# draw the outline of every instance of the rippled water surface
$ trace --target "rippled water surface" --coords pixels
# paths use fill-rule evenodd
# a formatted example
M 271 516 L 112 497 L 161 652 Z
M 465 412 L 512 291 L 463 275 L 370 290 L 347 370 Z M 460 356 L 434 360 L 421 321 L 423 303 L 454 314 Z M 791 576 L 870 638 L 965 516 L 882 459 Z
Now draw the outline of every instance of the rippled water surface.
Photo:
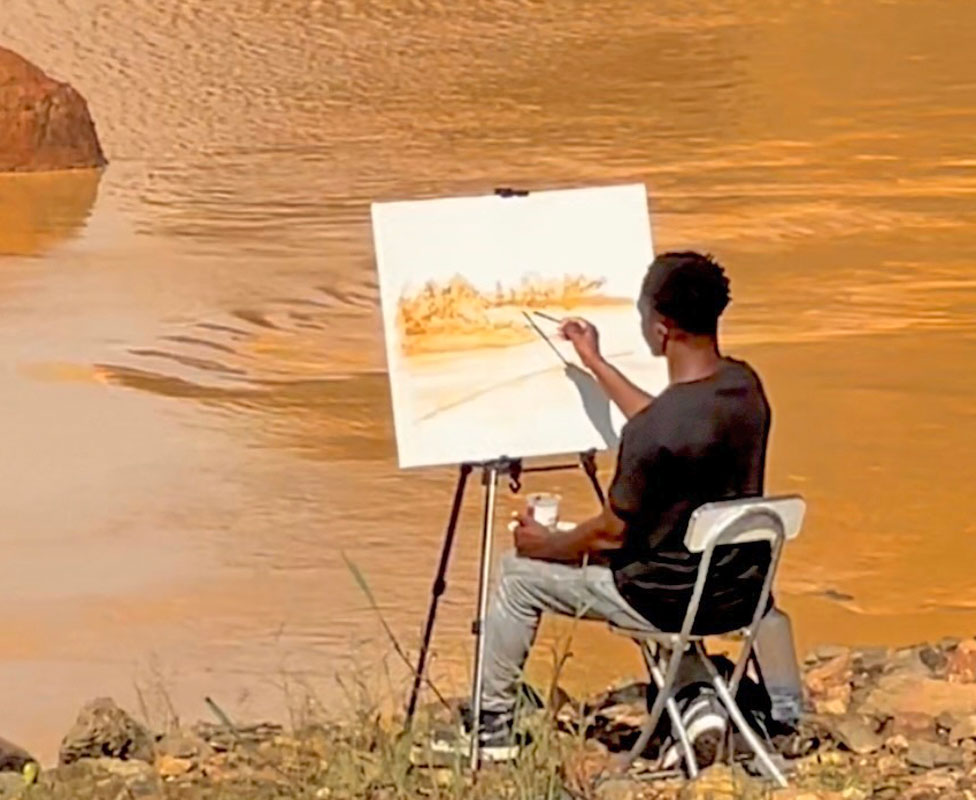
M 976 475 L 976 75 L 970 51 L 976 8 L 964 0 L 882 2 L 806 0 L 633 3 L 629 1 L 204 0 L 2 0 L 0 39 L 87 96 L 111 163 L 106 173 L 0 177 L 0 468 L 4 622 L 0 636 L 4 734 L 50 758 L 79 703 L 101 692 L 135 705 L 137 683 L 151 714 L 164 707 L 164 690 L 187 718 L 207 714 L 201 697 L 211 693 L 237 716 L 283 715 L 305 685 L 331 706 L 344 701 L 334 675 L 382 674 L 383 634 L 341 555 L 360 566 L 398 637 L 416 642 L 454 478 L 451 470 L 396 470 L 368 222 L 369 200 L 484 192 L 499 184 L 538 188 L 640 180 L 649 186 L 657 247 L 706 247 L 728 264 L 736 300 L 724 328 L 729 350 L 752 361 L 765 377 L 775 412 L 769 489 L 802 492 L 810 501 L 809 525 L 787 556 L 779 591 L 805 645 L 820 640 L 901 642 L 975 630 L 976 518 L 971 485 Z M 437 637 L 436 677 L 462 675 L 475 573 L 478 502 L 470 498 Z M 579 635 L 567 678 L 576 689 L 638 667 L 625 645 L 589 628 Z M 593 507 L 580 477 L 562 474 L 555 482 L 577 514 Z M 387 654 L 394 686 L 404 674 Z

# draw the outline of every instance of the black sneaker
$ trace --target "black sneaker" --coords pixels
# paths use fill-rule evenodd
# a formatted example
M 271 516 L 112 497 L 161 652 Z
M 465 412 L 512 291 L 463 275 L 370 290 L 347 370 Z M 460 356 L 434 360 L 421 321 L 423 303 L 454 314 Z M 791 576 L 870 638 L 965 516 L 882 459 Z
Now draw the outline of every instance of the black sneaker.
M 519 684 L 515 707 L 519 714 L 523 714 L 545 709 L 545 702 L 540 694 L 530 684 Z M 472 727 L 473 710 L 470 701 L 464 700 L 458 706 L 458 713 L 463 730 L 468 733 Z M 485 718 L 484 711 L 481 718 Z
M 514 760 L 519 755 L 521 748 L 520 738 L 514 729 L 513 716 L 509 713 L 502 713 L 483 711 L 481 715 L 481 724 L 479 734 L 479 751 L 481 760 L 488 762 L 501 762 Z M 439 755 L 448 755 L 467 756 L 471 752 L 470 713 L 465 720 L 462 711 L 462 725 L 460 730 L 449 730 L 435 734 L 431 746 L 432 752 Z

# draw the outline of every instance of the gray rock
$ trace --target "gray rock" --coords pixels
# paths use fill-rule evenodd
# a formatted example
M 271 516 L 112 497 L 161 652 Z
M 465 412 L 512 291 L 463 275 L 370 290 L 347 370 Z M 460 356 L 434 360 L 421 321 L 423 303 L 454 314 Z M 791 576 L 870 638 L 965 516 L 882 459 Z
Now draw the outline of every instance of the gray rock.
M 867 699 L 870 695 L 870 687 L 864 685 L 863 687 L 855 688 L 852 692 L 849 706 L 855 709 L 859 708 Z
M 954 744 L 966 739 L 976 739 L 976 715 L 970 715 L 960 718 L 951 726 L 949 736 L 949 741 Z
M 853 753 L 864 755 L 876 752 L 883 746 L 883 739 L 876 731 L 874 727 L 861 717 L 851 715 L 835 720 L 831 720 L 828 724 L 829 731 L 836 740 Z
M 641 781 L 617 777 L 600 782 L 592 795 L 597 800 L 635 800 L 639 797 L 644 785 Z
M 738 766 L 731 768 L 723 764 L 716 764 L 702 771 L 697 779 L 686 783 L 681 787 L 679 795 L 680 800 L 734 800 L 738 798 L 757 797 L 762 796 L 763 784 L 749 776 Z
M 121 781 L 131 796 L 138 798 L 148 796 L 153 797 L 161 794 L 161 781 L 154 766 L 141 760 L 127 760 L 104 758 L 96 760 L 96 769 Z
M 933 673 L 940 673 L 944 671 L 948 663 L 948 659 L 943 651 L 930 647 L 925 647 L 919 651 L 919 658 Z
M 647 685 L 643 683 L 629 683 L 613 688 L 596 696 L 593 700 L 587 703 L 586 712 L 590 713 L 603 708 L 625 703 L 646 703 L 647 691 Z
M 963 755 L 961 750 L 932 742 L 924 741 L 914 741 L 909 743 L 906 759 L 909 764 L 926 769 L 931 769 L 944 766 L 963 766 Z
M 35 760 L 26 750 L 4 739 L 0 738 L 0 772 L 9 771 L 21 772 L 26 764 Z
M 883 668 L 887 663 L 891 653 L 887 647 L 869 647 L 860 649 L 856 654 L 855 659 L 857 664 L 860 669 L 865 672 L 874 672 Z
M 949 770 L 944 769 L 931 771 L 918 776 L 912 783 L 911 790 L 913 797 L 916 790 L 927 790 L 933 793 L 934 797 L 944 800 L 954 796 L 957 785 L 958 775 Z
M 884 671 L 889 674 L 913 675 L 919 677 L 928 677 L 931 673 L 930 668 L 921 660 L 920 651 L 916 648 L 903 648 L 889 655 Z
M 153 760 L 153 738 L 146 729 L 108 698 L 99 698 L 86 705 L 81 711 L 75 723 L 63 739 L 59 754 L 59 764 L 66 765 L 85 758 L 139 759 L 148 762 Z
M 944 711 L 936 717 L 935 721 L 938 728 L 949 731 L 960 721 L 960 717 L 952 712 Z
M 43 797 L 90 799 L 95 800 L 160 800 L 163 794 L 162 783 L 153 766 L 143 761 L 132 759 L 125 760 L 110 758 L 85 758 L 44 773 L 42 783 Z
M 813 658 L 818 661 L 827 661 L 849 653 L 850 649 L 842 646 L 829 644 L 817 646 L 812 653 Z
M 900 712 L 891 718 L 886 727 L 886 734 L 891 735 L 903 735 L 910 741 L 919 739 L 934 740 L 936 733 L 936 721 L 932 715 L 924 712 Z
M 92 760 L 91 767 L 97 770 L 121 778 L 127 782 L 137 782 L 141 780 L 152 780 L 157 776 L 152 765 L 144 761 L 137 759 L 98 758 Z
M 620 703 L 615 705 L 603 708 L 598 713 L 599 717 L 603 718 L 612 725 L 617 725 L 632 728 L 640 728 L 647 715 L 647 709 L 645 704 Z
M 907 713 L 922 713 L 934 716 L 946 712 L 962 715 L 976 714 L 976 684 L 952 683 L 914 675 L 910 671 L 893 673 L 882 676 L 861 708 L 862 712 L 880 717 L 892 717 Z
M 202 759 L 214 754 L 214 748 L 200 737 L 184 733 L 177 733 L 164 736 L 156 742 L 155 751 L 157 756 L 169 756 L 177 758 Z

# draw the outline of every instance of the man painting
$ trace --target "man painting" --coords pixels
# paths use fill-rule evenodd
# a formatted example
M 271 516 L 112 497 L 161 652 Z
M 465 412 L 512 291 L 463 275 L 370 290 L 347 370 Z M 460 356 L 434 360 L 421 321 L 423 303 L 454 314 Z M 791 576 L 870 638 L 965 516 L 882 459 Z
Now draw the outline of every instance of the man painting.
M 684 536 L 692 511 L 706 502 L 762 495 L 770 410 L 760 379 L 746 363 L 721 355 L 717 322 L 730 301 L 729 283 L 721 266 L 709 257 L 688 251 L 658 256 L 647 271 L 638 302 L 643 334 L 653 354 L 667 359 L 669 384 L 657 398 L 645 393 L 602 357 L 596 328 L 579 317 L 564 320 L 559 330 L 573 345 L 583 365 L 629 420 L 623 429 L 608 501 L 601 513 L 567 531 L 552 531 L 522 513 L 514 529 L 515 552 L 505 557 L 486 620 L 483 710 L 479 736 L 484 759 L 506 759 L 516 754 L 511 729 L 518 681 L 543 611 L 611 622 L 624 627 L 679 631 L 691 594 L 699 559 L 684 547 Z M 769 545 L 759 543 L 724 549 L 717 555 L 694 630 L 697 634 L 724 631 L 750 623 L 769 561 Z M 789 620 L 773 608 L 762 622 L 757 649 L 772 697 L 774 717 L 790 723 L 798 716 L 800 692 Z

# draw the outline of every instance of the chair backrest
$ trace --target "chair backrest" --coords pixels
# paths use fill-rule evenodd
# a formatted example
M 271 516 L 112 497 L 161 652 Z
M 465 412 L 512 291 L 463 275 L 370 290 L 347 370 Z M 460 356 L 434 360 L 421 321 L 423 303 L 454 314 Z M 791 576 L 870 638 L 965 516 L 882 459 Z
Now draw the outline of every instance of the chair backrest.
M 692 594 L 681 631 L 680 641 L 684 644 L 692 633 L 708 578 L 715 548 L 723 546 L 765 541 L 770 544 L 770 559 L 751 624 L 746 628 L 750 643 L 764 613 L 778 566 L 783 545 L 798 534 L 805 511 L 805 501 L 798 495 L 748 498 L 708 503 L 698 508 L 691 516 L 685 538 L 685 545 L 690 552 L 702 554 Z M 741 676 L 744 663 L 740 657 L 734 676 L 736 685 Z M 749 648 L 743 648 L 747 655 Z
M 708 503 L 700 507 L 692 514 L 684 540 L 686 548 L 692 553 L 701 553 L 713 547 L 763 541 L 773 542 L 781 533 L 785 540 L 791 540 L 797 536 L 802 525 L 806 507 L 805 501 L 798 494 L 773 497 L 758 497 Z
M 751 654 L 759 624 L 767 609 L 767 605 L 784 543 L 798 535 L 805 513 L 806 503 L 799 495 L 749 498 L 708 503 L 698 508 L 692 515 L 685 535 L 685 545 L 689 551 L 701 554 L 695 582 L 680 633 L 673 637 L 672 652 L 683 653 L 691 639 L 701 639 L 701 634 L 693 632 L 708 578 L 715 548 L 724 546 L 769 541 L 770 559 L 751 621 L 746 627 L 737 622 L 737 629 L 745 633 L 745 640 L 728 683 L 729 691 L 734 698 Z M 673 681 L 680 658 L 669 659 L 667 682 Z M 706 631 L 714 634 L 729 633 L 736 629 L 730 628 L 724 631 Z

